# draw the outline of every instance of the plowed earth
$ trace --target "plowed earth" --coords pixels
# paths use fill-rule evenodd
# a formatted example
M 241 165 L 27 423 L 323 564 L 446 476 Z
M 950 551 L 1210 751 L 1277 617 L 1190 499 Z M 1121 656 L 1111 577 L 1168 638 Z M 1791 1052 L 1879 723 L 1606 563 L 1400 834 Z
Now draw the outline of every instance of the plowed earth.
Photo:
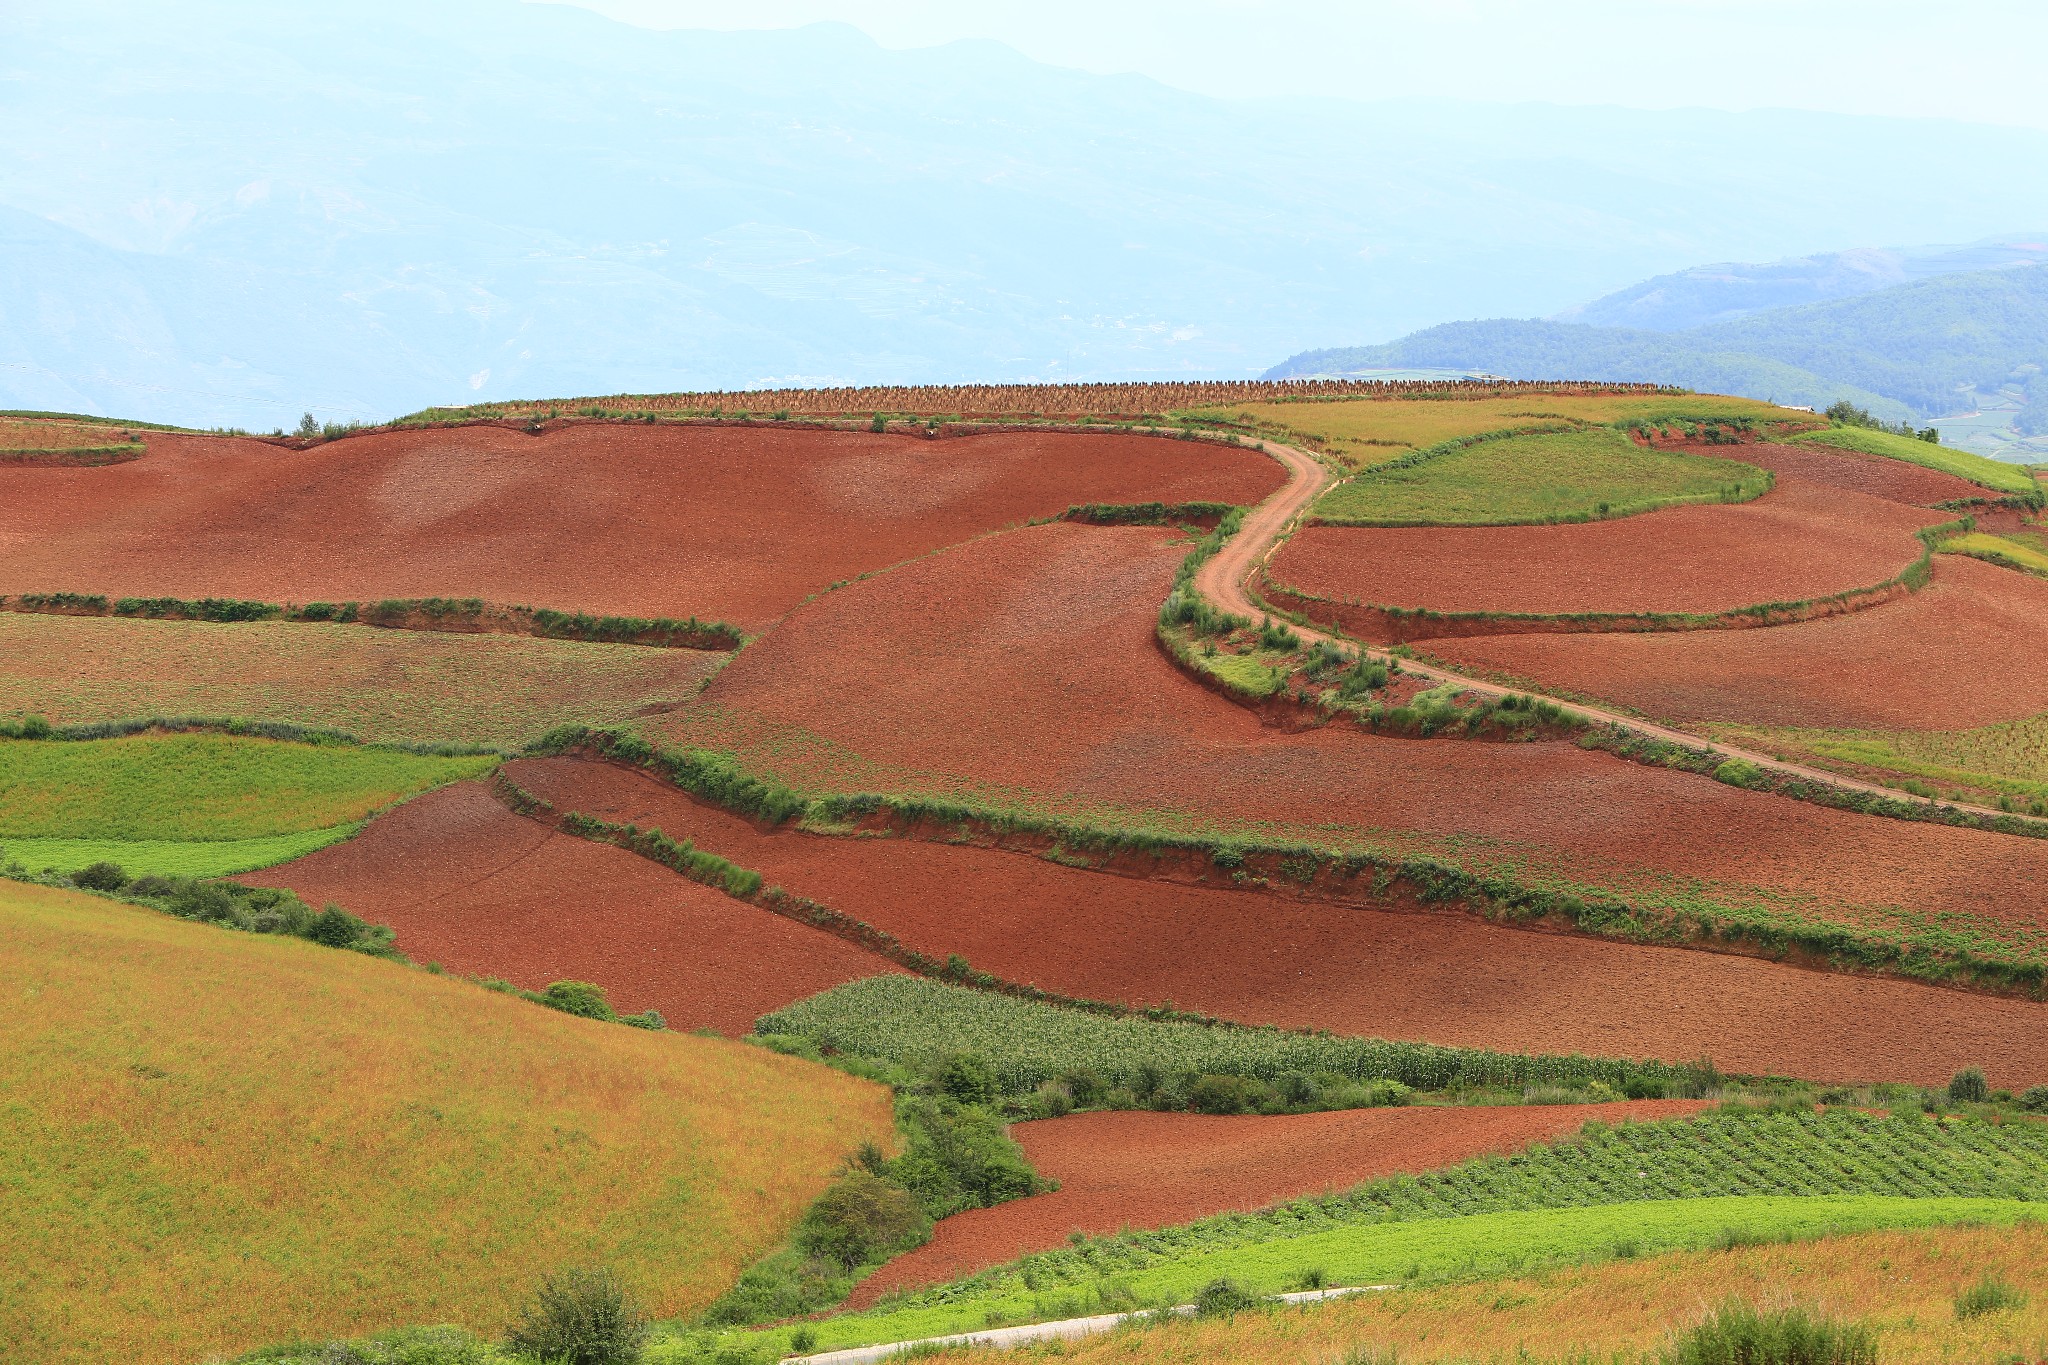
M 289 887 L 314 906 L 334 901 L 365 919 L 394 927 L 401 952 L 465 975 L 502 978 L 532 990 L 562 978 L 596 982 L 622 1013 L 657 1009 L 672 1028 L 746 1033 L 759 1015 L 846 981 L 896 970 L 891 964 L 827 934 L 750 906 L 630 853 L 556 832 L 512 814 L 476 782 L 441 788 L 380 818 L 354 839 L 293 862 L 238 878 L 247 884 Z
M 1773 472 L 1782 479 L 1793 478 L 1908 505 L 1932 507 L 1944 502 L 1982 500 L 1992 495 L 1985 488 L 1953 475 L 1901 461 L 1855 451 L 1820 446 L 1763 443 L 1731 446 L 1686 445 L 1692 453 L 1723 456 Z
M 1255 451 L 1129 435 L 1004 433 L 949 439 L 794 429 L 577 424 L 536 436 L 491 426 L 375 433 L 295 451 L 251 440 L 150 434 L 144 459 L 99 469 L 0 466 L 0 592 L 72 591 L 305 602 L 443 596 L 614 614 L 719 619 L 758 629 L 816 589 L 977 534 L 1084 502 L 1259 501 L 1282 482 L 1279 467 Z
M 2048 842 L 1856 815 L 1766 795 L 1557 743 L 1495 744 L 1373 736 L 1345 723 L 1288 734 L 1182 676 L 1155 646 L 1153 620 L 1183 548 L 1156 531 L 1052 524 L 985 539 L 819 598 L 738 657 L 692 706 L 649 722 L 670 743 L 730 746 L 749 764 L 805 788 L 953 793 L 1122 821 L 1312 838 L 1327 845 L 1428 852 L 1544 884 L 1607 887 L 1655 904 L 1742 903 L 1859 923 L 1965 917 L 2031 936 L 2048 895 Z M 1981 657 L 1924 675 L 1922 686 L 1963 689 L 1996 675 L 2033 689 L 2017 672 L 1979 668 Z M 1741 640 L 1876 619 L 1874 610 L 1820 625 L 1732 633 Z M 1999 641 L 1978 640 L 1995 657 L 2006 657 Z M 2030 590 L 2048 585 L 2004 574 Z
M 906 839 L 819 836 L 784 830 L 769 833 L 638 771 L 574 759 L 508 763 L 507 776 L 560 809 L 663 830 L 762 873 L 767 881 L 878 926 L 933 957 L 958 953 L 979 969 L 1075 997 L 1139 1004 L 1163 1003 L 1246 1022 L 1523 1052 L 1693 1059 L 1705 1053 L 1736 1073 L 1794 1075 L 1827 1081 L 1897 1079 L 1933 1085 L 1967 1065 L 1984 1065 L 2000 1086 L 2048 1081 L 2048 1005 L 1965 994 L 1894 980 L 1838 975 L 1747 958 L 1507 928 L 1455 913 L 1361 909 L 1252 890 L 1186 885 L 1076 869 L 1025 854 Z
M 337 729 L 367 741 L 456 742 L 517 747 L 560 723 L 613 724 L 690 697 L 726 656 L 705 651 L 647 648 L 501 636 L 459 636 L 343 625 L 262 622 L 231 624 L 0 613 L 0 716 L 40 715 L 59 725 L 168 716 L 280 721 Z
M 1786 477 L 1760 499 L 1743 505 L 1683 505 L 1610 521 L 1542 526 L 1407 528 L 1308 526 L 1296 534 L 1273 560 L 1274 577 L 1308 594 L 1326 599 L 1442 611 L 1530 614 L 1658 612 L 1716 614 L 1753 604 L 1805 601 L 1874 585 L 1895 577 L 1922 553 L 1913 531 L 1949 517 Z
M 1918 594 L 1844 616 L 1754 630 L 1626 635 L 1503 635 L 1431 643 L 1430 652 L 1468 671 L 1506 673 L 1548 687 L 1623 704 L 1649 716 L 1681 723 L 1726 722 L 1787 727 L 1957 730 L 2038 714 L 2048 706 L 2048 581 L 1952 554 L 1935 558 L 1932 583 Z
M 1010 1131 L 1040 1173 L 1061 1183 L 1058 1191 L 955 1215 L 939 1223 L 931 1242 L 886 1264 L 858 1287 L 846 1307 L 863 1309 L 891 1290 L 949 1281 L 1021 1256 L 1062 1246 L 1071 1232 L 1099 1235 L 1177 1225 L 1225 1211 L 1252 1211 L 1280 1201 L 1347 1188 L 1389 1174 L 1417 1174 L 1487 1154 L 1503 1153 L 1575 1132 L 1591 1119 L 1610 1123 L 1683 1117 L 1704 1107 L 1700 1101 L 1643 1101 L 1590 1105 L 1381 1109 L 1266 1117 L 1230 1117 L 1132 1112 L 1095 1112 L 1013 1125 Z

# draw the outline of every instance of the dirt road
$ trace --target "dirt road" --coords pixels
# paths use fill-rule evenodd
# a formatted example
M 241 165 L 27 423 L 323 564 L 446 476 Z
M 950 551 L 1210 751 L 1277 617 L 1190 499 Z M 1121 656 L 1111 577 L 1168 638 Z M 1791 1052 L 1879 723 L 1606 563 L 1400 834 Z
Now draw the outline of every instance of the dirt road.
M 1241 529 L 1195 574 L 1194 587 L 1205 599 L 1226 612 L 1256 618 L 1273 614 L 1251 591 L 1250 582 L 1335 477 L 1308 451 L 1272 442 L 1258 442 L 1261 449 L 1289 470 L 1289 483 L 1246 514 Z M 1760 768 L 1848 791 L 1905 800 L 1899 791 L 1790 762 L 1594 706 L 1559 700 L 1556 704 L 1568 714 L 1644 736 L 1756 765 Z M 1325 639 L 1359 650 L 1368 657 L 1396 662 L 1403 672 L 1437 683 L 1452 683 L 1483 697 L 1502 697 L 1518 691 L 1408 659 L 1393 660 L 1389 654 L 1340 636 L 1296 625 L 1295 631 L 1310 643 Z M 1990 817 L 2009 814 L 1987 806 L 1945 801 L 1956 809 Z

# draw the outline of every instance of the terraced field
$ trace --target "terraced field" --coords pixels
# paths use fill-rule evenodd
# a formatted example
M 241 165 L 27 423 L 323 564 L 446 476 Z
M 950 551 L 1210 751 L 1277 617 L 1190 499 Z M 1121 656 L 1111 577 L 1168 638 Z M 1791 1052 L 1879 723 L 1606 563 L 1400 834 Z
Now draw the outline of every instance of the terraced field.
M 608 1266 L 656 1318 L 645 1365 L 708 1365 L 1182 1301 L 1224 1275 L 1260 1295 L 1310 1284 L 1401 1284 L 1381 1300 L 1123 1333 L 1127 1355 L 1237 1358 L 1647 1348 L 1674 1324 L 1670 1306 L 1595 1314 L 1601 1295 L 1673 1296 L 1727 1280 L 1699 1249 L 1763 1237 L 1883 1249 L 1904 1264 L 2006 1265 L 1978 1219 L 2025 1248 L 2048 1169 L 2048 842 L 2024 815 L 2048 799 L 2034 485 L 1962 454 L 1743 400 L 1636 389 L 1469 385 L 1396 392 L 1214 385 L 818 394 L 736 421 L 732 395 L 651 398 L 633 418 L 591 399 L 291 443 L 144 430 L 110 461 L 0 460 L 0 953 L 38 1005 L 14 1018 L 0 1085 L 33 1133 L 0 1183 L 39 1202 L 34 1239 L 0 1238 L 0 1355 L 32 1361 L 200 1357 L 300 1339 L 251 1361 L 531 1365 L 500 1337 L 549 1274 Z M 1961 1357 L 2014 1332 L 1914 1322 L 1884 1338 Z M 1842 1292 L 1877 1315 L 1948 1303 L 1894 1287 Z M 1184 440 L 1090 426 L 1081 416 L 1183 428 Z M 1415 1337 L 1489 1296 L 1485 1325 Z M 1754 1274 L 1791 1275 L 1793 1251 L 1754 1249 Z

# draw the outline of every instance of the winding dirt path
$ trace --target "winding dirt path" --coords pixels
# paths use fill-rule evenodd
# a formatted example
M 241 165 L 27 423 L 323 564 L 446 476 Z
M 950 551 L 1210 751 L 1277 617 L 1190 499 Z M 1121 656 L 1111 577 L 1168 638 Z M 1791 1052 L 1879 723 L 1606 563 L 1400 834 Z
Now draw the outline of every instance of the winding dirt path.
M 1262 440 L 1257 446 L 1289 471 L 1288 484 L 1246 514 L 1240 530 L 1195 574 L 1194 587 L 1206 600 L 1225 611 L 1254 618 L 1276 614 L 1253 595 L 1249 583 L 1334 480 L 1332 472 L 1307 450 Z M 1903 799 L 1897 790 L 1842 776 L 1646 721 L 1623 713 L 1581 703 L 1553 699 L 1562 711 L 1597 724 L 1613 725 L 1631 733 L 1754 764 L 1760 768 L 1846 791 Z M 1392 655 L 1358 641 L 1297 625 L 1293 630 L 1309 643 L 1328 641 L 1356 649 L 1369 658 L 1396 663 L 1403 672 L 1438 683 L 1452 683 L 1483 697 L 1496 698 L 1528 691 L 1480 681 L 1455 672 Z M 1995 817 L 2010 815 L 1988 806 L 1952 801 L 1941 804 L 1976 814 Z

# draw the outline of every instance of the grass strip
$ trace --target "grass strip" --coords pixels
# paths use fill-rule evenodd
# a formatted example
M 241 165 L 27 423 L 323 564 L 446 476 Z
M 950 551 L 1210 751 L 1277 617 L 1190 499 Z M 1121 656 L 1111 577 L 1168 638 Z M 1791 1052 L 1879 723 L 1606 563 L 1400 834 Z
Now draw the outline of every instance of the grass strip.
M 1408 1286 L 1480 1280 L 1636 1255 L 1802 1240 L 1867 1231 L 1963 1224 L 2005 1226 L 2041 1217 L 2041 1204 L 2011 1199 L 1974 1197 L 1818 1196 L 1756 1195 L 1610 1203 L 1598 1206 L 1495 1212 L 1401 1223 L 1321 1229 L 1259 1243 L 1190 1250 L 1150 1260 L 1142 1249 L 1163 1234 L 1132 1233 L 1022 1260 L 954 1284 L 914 1292 L 870 1310 L 806 1324 L 817 1351 L 980 1330 L 993 1326 L 1184 1304 L 1215 1279 L 1233 1278 L 1257 1294 L 1297 1289 L 1316 1271 L 1331 1285 L 1396 1283 Z M 741 1335 L 676 1332 L 650 1348 L 649 1365 L 683 1365 L 711 1359 L 770 1361 L 788 1353 L 793 1327 Z
M 111 862 L 136 875 L 203 878 L 226 877 L 287 862 L 353 836 L 361 827 L 360 821 L 288 834 L 225 840 L 133 840 L 0 837 L 0 862 L 14 862 L 25 868 L 66 875 L 96 863 Z

